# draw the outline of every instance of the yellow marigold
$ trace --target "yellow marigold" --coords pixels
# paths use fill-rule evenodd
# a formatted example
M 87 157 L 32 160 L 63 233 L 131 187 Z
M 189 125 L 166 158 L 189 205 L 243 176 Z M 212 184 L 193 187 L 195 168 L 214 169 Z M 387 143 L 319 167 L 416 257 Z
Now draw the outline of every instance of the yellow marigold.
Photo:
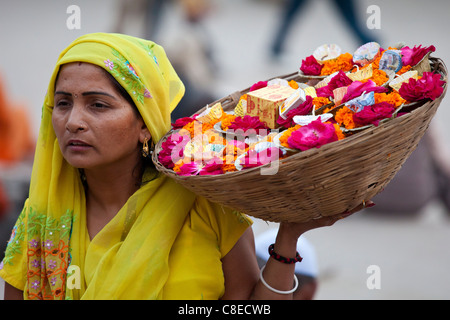
M 330 60 L 324 62 L 322 67 L 321 74 L 322 76 L 329 75 L 340 70 L 345 71 L 343 72 L 349 71 L 352 69 L 353 65 L 353 58 L 351 54 L 349 53 L 343 53 L 345 54 L 341 54 L 338 58 Z
M 335 118 L 336 122 L 348 129 L 352 129 L 356 127 L 356 126 L 353 120 L 353 116 L 354 112 L 350 109 L 348 107 L 344 106 L 336 112 Z

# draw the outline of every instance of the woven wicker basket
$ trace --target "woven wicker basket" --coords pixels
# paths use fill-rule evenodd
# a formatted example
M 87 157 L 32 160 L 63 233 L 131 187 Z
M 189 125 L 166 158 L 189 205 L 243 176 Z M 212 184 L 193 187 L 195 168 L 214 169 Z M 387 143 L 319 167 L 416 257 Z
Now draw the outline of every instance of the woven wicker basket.
M 414 106 L 414 110 L 404 115 L 382 123 L 377 127 L 372 127 L 339 141 L 325 145 L 318 149 L 312 149 L 294 154 L 279 161 L 278 173 L 271 175 L 261 175 L 261 168 L 273 166 L 273 164 L 220 175 L 182 177 L 161 165 L 156 157 L 161 148 L 161 144 L 167 136 L 156 145 L 153 155 L 153 161 L 159 171 L 174 179 L 187 188 L 208 199 L 261 219 L 276 222 L 302 222 L 347 211 L 372 198 L 386 186 L 400 169 L 417 145 L 427 129 L 447 90 L 447 69 L 440 59 L 430 58 L 432 71 L 440 73 L 445 82 L 443 95 L 433 101 L 427 100 Z M 242 94 L 249 91 L 246 89 L 212 103 L 221 102 L 224 110 L 232 110 Z M 307 82 L 296 73 L 281 77 L 289 80 Z

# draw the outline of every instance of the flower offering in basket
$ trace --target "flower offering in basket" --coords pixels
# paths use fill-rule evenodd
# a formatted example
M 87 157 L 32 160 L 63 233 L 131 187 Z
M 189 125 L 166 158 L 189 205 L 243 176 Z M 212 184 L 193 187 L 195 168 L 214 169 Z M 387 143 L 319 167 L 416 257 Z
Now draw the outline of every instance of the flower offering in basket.
M 447 85 L 447 71 L 441 61 L 429 56 L 435 50 L 434 46 L 397 46 L 384 49 L 377 43 L 371 42 L 360 47 L 353 54 L 345 53 L 336 45 L 325 45 L 316 49 L 312 55 L 302 60 L 299 72 L 256 83 L 251 87 L 210 104 L 191 117 L 178 119 L 169 133 L 157 144 L 153 159 L 157 168 L 200 195 L 251 215 L 270 221 L 303 221 L 345 211 L 374 196 L 390 181 L 420 140 L 445 93 Z

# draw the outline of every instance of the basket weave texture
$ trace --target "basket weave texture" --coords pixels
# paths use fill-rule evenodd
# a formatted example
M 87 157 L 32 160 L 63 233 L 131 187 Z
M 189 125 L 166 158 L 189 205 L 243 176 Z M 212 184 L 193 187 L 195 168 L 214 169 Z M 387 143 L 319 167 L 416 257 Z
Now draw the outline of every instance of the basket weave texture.
M 161 144 L 167 136 L 156 145 L 153 160 L 157 169 L 192 191 L 210 200 L 263 220 L 275 222 L 302 222 L 347 211 L 372 198 L 385 188 L 417 146 L 423 136 L 445 95 L 447 88 L 447 70 L 442 60 L 435 58 L 429 58 L 434 72 L 440 73 L 445 82 L 443 94 L 434 101 L 428 100 L 420 103 L 409 113 L 382 123 L 377 127 L 372 127 L 339 141 L 327 144 L 319 148 L 297 153 L 268 165 L 220 175 L 206 176 L 179 176 L 159 163 L 157 155 L 161 148 Z M 213 102 L 210 106 L 220 101 L 224 110 L 232 110 L 236 105 L 240 96 L 250 89 L 246 89 Z M 295 73 L 276 78 L 306 82 L 306 80 Z M 274 168 L 278 165 L 276 174 L 262 174 L 261 168 Z

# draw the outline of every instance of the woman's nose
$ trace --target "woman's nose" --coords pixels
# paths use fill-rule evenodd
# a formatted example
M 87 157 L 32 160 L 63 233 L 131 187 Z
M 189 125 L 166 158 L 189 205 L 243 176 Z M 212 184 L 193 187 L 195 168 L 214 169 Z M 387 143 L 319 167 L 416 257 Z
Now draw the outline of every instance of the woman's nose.
M 66 128 L 69 132 L 74 133 L 87 130 L 87 125 L 84 119 L 85 119 L 83 112 L 82 107 L 81 107 L 74 105 L 71 110 L 68 117 L 66 124 Z

